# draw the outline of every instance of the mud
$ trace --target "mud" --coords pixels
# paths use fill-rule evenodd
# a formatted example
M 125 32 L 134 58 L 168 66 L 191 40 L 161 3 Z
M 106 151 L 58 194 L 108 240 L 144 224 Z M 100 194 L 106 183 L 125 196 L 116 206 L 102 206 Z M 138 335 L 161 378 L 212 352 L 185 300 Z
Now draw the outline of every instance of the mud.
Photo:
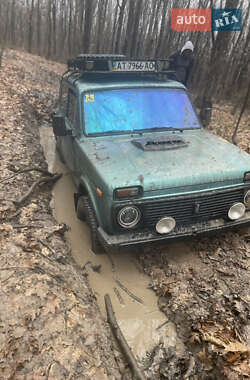
M 166 347 L 176 347 L 180 354 L 183 353 L 184 348 L 176 333 L 175 325 L 166 319 L 166 315 L 159 311 L 157 295 L 149 288 L 150 280 L 144 273 L 136 259 L 134 252 L 111 253 L 107 255 L 95 255 L 90 248 L 90 239 L 88 227 L 85 223 L 77 219 L 74 209 L 73 196 L 75 189 L 69 172 L 66 166 L 61 163 L 55 149 L 55 142 L 51 128 L 43 127 L 40 130 L 40 139 L 50 171 L 64 173 L 63 178 L 54 186 L 51 206 L 55 217 L 58 222 L 67 224 L 71 229 L 66 233 L 72 249 L 73 256 L 78 265 L 87 270 L 90 285 L 95 293 L 100 309 L 105 318 L 106 314 L 104 303 L 104 294 L 110 294 L 114 310 L 120 327 L 135 355 L 140 359 L 146 358 L 146 352 L 150 352 L 161 342 Z M 127 294 L 126 289 L 130 291 L 132 295 Z

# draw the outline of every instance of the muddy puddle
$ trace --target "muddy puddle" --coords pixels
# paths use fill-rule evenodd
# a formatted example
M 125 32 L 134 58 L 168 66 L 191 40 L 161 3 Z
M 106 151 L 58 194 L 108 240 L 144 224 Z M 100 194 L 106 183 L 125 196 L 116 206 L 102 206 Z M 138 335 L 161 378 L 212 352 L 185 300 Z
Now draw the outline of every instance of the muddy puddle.
M 142 271 L 132 252 L 96 255 L 91 251 L 89 230 L 86 224 L 77 219 L 74 209 L 73 199 L 74 187 L 69 171 L 60 161 L 55 151 L 55 143 L 51 127 L 41 127 L 40 132 L 40 139 L 50 171 L 64 173 L 63 177 L 55 185 L 53 191 L 52 207 L 54 215 L 58 222 L 67 224 L 71 229 L 66 234 L 71 246 L 74 258 L 78 265 L 87 268 L 89 283 L 95 294 L 102 314 L 106 319 L 106 313 L 104 303 L 104 295 L 108 293 L 111 299 L 117 320 L 122 331 L 135 355 L 139 358 L 145 357 L 147 351 L 151 351 L 160 341 L 166 346 L 175 346 L 181 353 L 183 349 L 182 343 L 178 339 L 174 324 L 166 320 L 166 316 L 158 310 L 157 298 L 152 290 L 148 288 L 150 279 Z M 180 255 L 184 254 L 187 249 L 185 245 L 179 246 Z M 175 245 L 172 250 L 177 250 Z

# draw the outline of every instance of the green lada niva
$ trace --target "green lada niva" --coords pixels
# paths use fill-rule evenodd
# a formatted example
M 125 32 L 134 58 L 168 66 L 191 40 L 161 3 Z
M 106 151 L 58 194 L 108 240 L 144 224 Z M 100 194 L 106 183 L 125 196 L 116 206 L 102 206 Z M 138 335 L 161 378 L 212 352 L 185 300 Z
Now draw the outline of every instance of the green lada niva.
M 165 69 L 165 61 L 126 60 L 123 56 L 88 56 L 82 55 L 68 63 L 68 72 L 62 77 L 58 108 L 53 118 L 53 128 L 60 157 L 70 169 L 76 188 L 74 199 L 77 216 L 88 223 L 91 231 L 92 243 L 92 250 L 96 253 L 112 249 L 187 237 L 199 234 L 217 231 L 250 223 L 250 156 L 244 151 L 209 132 L 203 127 L 192 105 L 186 88 L 179 82 L 167 79 L 168 73 Z

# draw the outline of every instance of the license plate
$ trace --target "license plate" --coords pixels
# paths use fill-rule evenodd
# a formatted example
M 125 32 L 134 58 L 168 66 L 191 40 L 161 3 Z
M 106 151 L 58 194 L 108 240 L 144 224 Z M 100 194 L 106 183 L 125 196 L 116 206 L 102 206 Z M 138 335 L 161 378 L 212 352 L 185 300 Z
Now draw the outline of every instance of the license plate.
M 154 61 L 116 61 L 112 63 L 113 72 L 114 71 L 124 71 L 128 72 L 135 71 L 141 72 L 140 71 L 152 72 L 156 71 L 156 62 Z

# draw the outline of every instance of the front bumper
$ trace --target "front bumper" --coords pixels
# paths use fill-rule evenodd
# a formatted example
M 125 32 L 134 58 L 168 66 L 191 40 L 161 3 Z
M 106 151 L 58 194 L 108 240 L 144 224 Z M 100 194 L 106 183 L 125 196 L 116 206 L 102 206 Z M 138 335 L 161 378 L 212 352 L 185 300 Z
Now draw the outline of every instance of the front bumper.
M 236 221 L 226 221 L 223 219 L 217 219 L 176 228 L 173 232 L 165 235 L 161 235 L 156 232 L 149 231 L 147 232 L 139 232 L 135 231 L 127 233 L 115 235 L 110 235 L 105 232 L 100 226 L 98 229 L 98 236 L 105 249 L 110 250 L 123 247 L 127 247 L 134 246 L 142 244 L 153 243 L 164 241 L 177 240 L 204 234 L 210 234 L 229 229 L 246 226 L 250 225 L 250 211 L 247 211 L 243 217 Z

